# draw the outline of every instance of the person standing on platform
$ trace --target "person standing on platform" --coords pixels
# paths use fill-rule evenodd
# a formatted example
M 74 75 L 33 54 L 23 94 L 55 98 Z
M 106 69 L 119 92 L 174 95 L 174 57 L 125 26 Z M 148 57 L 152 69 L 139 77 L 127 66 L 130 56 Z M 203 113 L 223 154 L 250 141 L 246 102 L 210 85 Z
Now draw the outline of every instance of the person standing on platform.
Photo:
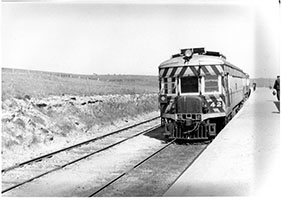
M 277 76 L 277 79 L 276 79 L 273 87 L 276 91 L 276 93 L 278 101 L 280 101 L 280 76 Z

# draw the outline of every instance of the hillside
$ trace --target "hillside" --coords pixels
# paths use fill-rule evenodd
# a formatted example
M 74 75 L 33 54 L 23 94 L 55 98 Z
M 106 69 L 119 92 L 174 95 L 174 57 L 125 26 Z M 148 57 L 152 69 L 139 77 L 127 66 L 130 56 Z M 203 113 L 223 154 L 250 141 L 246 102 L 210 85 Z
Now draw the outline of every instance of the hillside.
M 37 71 L 6 68 L 2 68 L 2 101 L 9 97 L 25 98 L 25 96 L 34 97 L 46 97 L 50 95 L 70 95 L 87 96 L 96 95 L 119 94 L 139 94 L 158 93 L 158 80 L 157 76 L 126 75 L 85 75 L 61 73 Z

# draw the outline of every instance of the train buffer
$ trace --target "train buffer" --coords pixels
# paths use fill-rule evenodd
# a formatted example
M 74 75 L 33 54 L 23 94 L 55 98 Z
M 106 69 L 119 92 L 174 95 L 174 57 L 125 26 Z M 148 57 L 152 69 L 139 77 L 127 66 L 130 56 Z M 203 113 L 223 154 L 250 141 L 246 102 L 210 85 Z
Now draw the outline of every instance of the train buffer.
M 277 103 L 276 97 L 272 95 L 272 91 L 267 88 L 258 88 L 245 103 L 243 107 L 239 112 L 227 125 L 199 157 L 177 180 L 166 192 L 163 196 L 256 196 L 267 195 L 267 199 L 272 195 L 281 195 L 281 169 L 280 136 L 280 113 L 276 105 Z

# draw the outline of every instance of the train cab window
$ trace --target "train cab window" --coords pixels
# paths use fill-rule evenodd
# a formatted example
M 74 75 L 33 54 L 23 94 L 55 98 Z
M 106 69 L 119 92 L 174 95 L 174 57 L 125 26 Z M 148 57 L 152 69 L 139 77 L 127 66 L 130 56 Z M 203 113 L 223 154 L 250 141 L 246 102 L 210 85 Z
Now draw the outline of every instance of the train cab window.
M 218 80 L 218 76 L 216 75 L 209 75 L 205 76 L 205 92 L 218 92 L 219 90 Z
M 164 94 L 176 94 L 176 79 L 174 78 L 165 78 L 162 80 L 162 84 L 161 93 Z
M 199 92 L 198 81 L 198 77 L 192 77 L 188 76 L 190 77 L 182 77 L 180 83 L 181 81 L 181 93 L 195 93 Z

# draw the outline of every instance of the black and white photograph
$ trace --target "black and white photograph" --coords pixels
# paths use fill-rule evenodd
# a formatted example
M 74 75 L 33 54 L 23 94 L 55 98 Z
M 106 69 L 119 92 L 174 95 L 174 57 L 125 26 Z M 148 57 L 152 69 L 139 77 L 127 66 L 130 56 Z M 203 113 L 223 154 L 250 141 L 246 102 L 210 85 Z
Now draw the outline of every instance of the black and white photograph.
M 182 197 L 258 197 L 273 198 L 282 197 L 281 184 L 280 85 L 282 19 L 280 0 L 96 0 L 1 0 L 1 154 L 1 198 L 12 197 Z

